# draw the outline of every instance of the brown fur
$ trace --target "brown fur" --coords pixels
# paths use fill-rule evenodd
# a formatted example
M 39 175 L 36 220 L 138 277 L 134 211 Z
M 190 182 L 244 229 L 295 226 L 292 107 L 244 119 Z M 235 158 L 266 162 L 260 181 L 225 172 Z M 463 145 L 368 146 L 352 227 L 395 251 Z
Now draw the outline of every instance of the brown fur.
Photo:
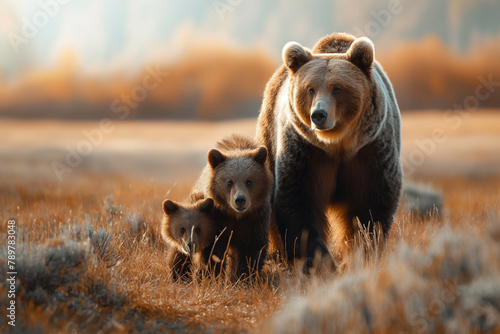
M 297 241 L 302 239 L 302 232 L 307 232 L 306 253 L 309 266 L 317 250 L 331 260 L 326 242 L 333 239 L 338 250 L 349 249 L 358 229 L 358 218 L 364 228 L 374 231 L 373 221 L 382 226 L 383 235 L 387 236 L 399 199 L 402 174 L 399 158 L 400 150 L 400 115 L 391 85 L 381 67 L 374 59 L 374 49 L 370 40 L 343 34 L 334 34 L 320 40 L 312 51 L 292 42 L 285 46 L 283 52 L 284 65 L 279 68 L 267 84 L 259 117 L 257 131 L 258 141 L 269 149 L 270 167 L 275 174 L 276 184 L 274 198 L 275 229 L 279 230 L 289 260 L 302 256 L 302 250 L 296 247 Z M 329 217 L 335 217 L 333 222 L 328 221 Z
M 214 204 L 212 199 L 208 198 L 193 204 L 186 205 L 167 200 L 163 201 L 163 208 L 164 216 L 161 228 L 161 234 L 168 245 L 167 254 L 167 262 L 174 278 L 178 278 L 184 275 L 191 269 L 198 270 L 203 266 L 208 264 L 212 245 L 216 236 L 216 227 L 213 221 L 213 217 L 212 213 Z
M 218 142 L 215 149 L 210 150 L 207 157 L 208 163 L 193 190 L 191 198 L 198 198 L 202 195 L 213 198 L 215 203 L 216 219 L 218 228 L 222 235 L 216 246 L 216 255 L 222 258 L 227 251 L 227 273 L 232 278 L 236 278 L 241 275 L 260 270 L 267 255 L 267 251 L 271 205 L 272 174 L 269 169 L 267 156 L 268 150 L 264 147 L 259 147 L 253 139 L 239 135 L 234 135 Z M 239 208 L 235 202 L 238 197 L 245 197 L 245 205 Z M 239 209 L 245 210 L 239 213 Z

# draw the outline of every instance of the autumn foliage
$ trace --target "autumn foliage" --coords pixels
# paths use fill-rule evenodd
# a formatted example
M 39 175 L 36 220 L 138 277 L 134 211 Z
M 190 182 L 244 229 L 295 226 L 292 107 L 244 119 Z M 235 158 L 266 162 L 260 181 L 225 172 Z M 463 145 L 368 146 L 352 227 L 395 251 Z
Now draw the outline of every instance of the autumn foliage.
M 104 73 L 99 75 L 84 73 L 79 69 L 78 60 L 70 53 L 65 54 L 56 68 L 31 70 L 9 81 L 0 79 L 0 116 L 17 117 L 80 119 L 93 119 L 105 117 L 120 118 L 125 114 L 116 110 L 128 100 L 132 100 L 126 114 L 127 119 L 169 118 L 178 119 L 215 119 L 256 117 L 266 83 L 281 61 L 278 56 L 272 57 L 262 50 L 237 48 L 222 44 L 205 43 L 185 49 L 182 56 L 170 62 L 145 64 L 139 71 L 127 74 L 120 72 Z M 475 96 L 477 87 L 485 82 L 495 82 L 498 90 L 500 79 L 500 64 L 497 60 L 500 50 L 498 38 L 478 45 L 464 54 L 453 52 L 436 37 L 429 36 L 419 41 L 405 43 L 389 49 L 376 48 L 377 57 L 387 72 L 394 86 L 401 109 L 447 109 L 469 107 L 492 108 L 500 106 L 500 94 L 492 94 L 480 99 L 478 106 L 463 101 L 469 96 Z M 145 95 L 133 90 L 144 85 L 144 79 L 152 69 L 158 69 L 165 75 L 157 87 L 146 91 Z M 482 97 L 487 93 L 483 89 Z

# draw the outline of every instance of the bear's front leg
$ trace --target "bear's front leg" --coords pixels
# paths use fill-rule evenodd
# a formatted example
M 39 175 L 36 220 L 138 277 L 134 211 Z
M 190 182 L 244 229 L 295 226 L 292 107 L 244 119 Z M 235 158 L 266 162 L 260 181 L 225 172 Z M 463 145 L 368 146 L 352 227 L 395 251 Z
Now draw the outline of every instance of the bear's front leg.
M 314 265 L 313 261 L 318 253 L 328 266 L 335 270 L 335 264 L 331 255 L 328 250 L 325 239 L 328 226 L 326 214 L 326 209 L 333 187 L 332 179 L 318 180 L 318 173 L 323 173 L 324 165 L 319 169 L 316 165 L 315 148 L 302 149 L 298 144 L 285 148 L 285 152 L 277 158 L 275 203 L 274 205 L 276 222 L 285 247 L 288 261 L 293 263 L 294 259 L 301 259 L 305 261 L 304 268 L 306 272 Z M 328 163 L 328 161 L 322 161 L 318 163 Z
M 190 266 L 190 260 L 188 256 L 184 254 L 179 251 L 174 247 L 170 246 L 167 251 L 167 266 L 172 275 L 171 277 L 175 280 L 181 278 L 187 274 Z
M 241 256 L 240 255 L 239 262 L 237 272 L 237 276 L 240 277 L 243 275 L 247 275 L 249 276 L 259 274 L 264 264 L 267 254 L 268 245 L 267 244 L 267 239 L 265 240 L 254 240 L 254 243 L 251 245 L 247 245 L 243 246 L 240 252 Z

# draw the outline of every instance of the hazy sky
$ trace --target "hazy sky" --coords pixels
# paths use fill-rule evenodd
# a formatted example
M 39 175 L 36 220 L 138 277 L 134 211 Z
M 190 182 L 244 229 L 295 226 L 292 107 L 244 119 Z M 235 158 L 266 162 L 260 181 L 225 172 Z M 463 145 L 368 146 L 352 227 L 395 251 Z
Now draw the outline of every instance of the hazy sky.
M 180 56 L 191 45 L 217 40 L 243 47 L 265 47 L 272 56 L 279 57 L 282 46 L 292 39 L 310 47 L 323 35 L 336 31 L 347 31 L 358 35 L 363 34 L 372 38 L 378 47 L 388 48 L 406 40 L 417 39 L 429 34 L 435 34 L 455 49 L 464 49 L 476 41 L 499 34 L 500 28 L 500 0 L 342 0 L 320 1 L 286 0 L 257 1 L 243 0 L 105 0 L 0 0 L 0 74 L 10 78 L 23 69 L 42 66 L 51 66 L 58 62 L 64 52 L 71 51 L 84 71 L 136 68 L 153 59 L 169 60 Z

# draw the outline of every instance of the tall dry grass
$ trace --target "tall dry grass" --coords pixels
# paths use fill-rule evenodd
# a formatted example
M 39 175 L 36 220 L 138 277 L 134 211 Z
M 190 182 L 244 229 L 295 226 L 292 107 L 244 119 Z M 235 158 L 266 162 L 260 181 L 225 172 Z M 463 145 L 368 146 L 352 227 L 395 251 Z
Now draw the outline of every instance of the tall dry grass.
M 165 197 L 181 201 L 189 192 L 192 183 L 174 184 L 121 178 L 108 179 L 91 175 L 62 183 L 39 180 L 28 183 L 21 179 L 3 179 L 0 188 L 0 210 L 2 222 L 14 218 L 17 223 L 17 268 L 18 272 L 16 332 L 66 332 L 93 333 L 99 330 L 103 332 L 220 331 L 305 332 L 371 332 L 500 331 L 500 224 L 498 202 L 500 195 L 500 178 L 478 179 L 461 179 L 457 178 L 430 180 L 444 193 L 444 209 L 440 218 L 430 214 L 419 216 L 400 210 L 395 220 L 388 244 L 380 259 L 366 262 L 363 257 L 354 257 L 355 264 L 342 274 L 305 277 L 299 272 L 269 259 L 261 279 L 233 284 L 209 277 L 191 282 L 173 282 L 165 264 L 166 247 L 159 234 L 162 201 Z M 0 284 L 1 309 L 5 311 L 7 286 L 4 279 Z M 2 274 L 6 272 L 6 246 L 2 245 L 0 261 Z M 2 311 L 0 332 L 11 330 Z M 6 240 L 6 228 L 1 228 L 2 240 Z

